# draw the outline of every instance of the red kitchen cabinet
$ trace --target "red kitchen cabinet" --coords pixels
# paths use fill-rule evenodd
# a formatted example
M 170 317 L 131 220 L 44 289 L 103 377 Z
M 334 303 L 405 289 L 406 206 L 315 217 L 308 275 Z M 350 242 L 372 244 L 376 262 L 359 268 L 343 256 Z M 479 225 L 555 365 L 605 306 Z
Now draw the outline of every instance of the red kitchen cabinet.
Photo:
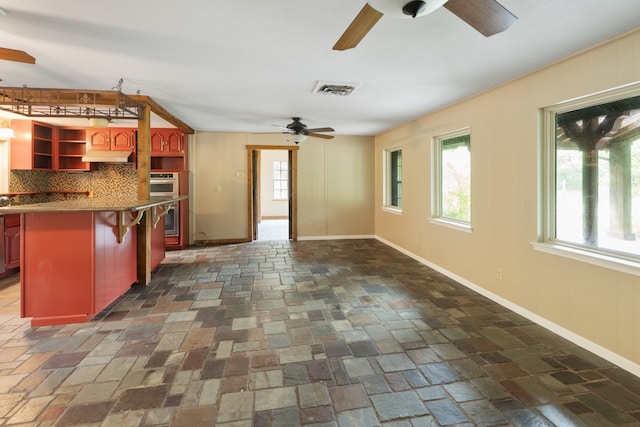
M 152 156 L 154 153 L 158 154 L 163 153 L 180 154 L 184 154 L 185 146 L 185 136 L 183 132 L 178 129 L 168 128 L 155 128 L 151 130 L 151 150 Z
M 187 170 L 187 150 L 186 137 L 184 133 L 178 129 L 172 128 L 155 128 L 151 130 L 150 140 L 151 142 L 151 169 L 155 171 L 183 171 Z
M 87 148 L 90 150 L 103 150 L 107 151 L 111 150 L 134 151 L 136 142 L 135 129 L 129 128 L 89 128 L 87 131 Z
M 75 128 L 61 127 L 56 129 L 57 135 L 57 151 L 55 149 L 57 162 L 53 162 L 56 170 L 89 170 L 89 163 L 81 161 L 86 152 L 86 130 L 83 128 Z
M 54 169 L 54 127 L 45 124 L 29 120 L 12 120 L 11 125 L 16 137 L 10 140 L 10 150 L 11 154 L 10 165 L 10 169 L 27 170 L 50 170 Z
M 4 231 L 5 239 L 5 249 L 6 269 L 8 270 L 20 267 L 20 214 L 4 215 L 5 223 Z

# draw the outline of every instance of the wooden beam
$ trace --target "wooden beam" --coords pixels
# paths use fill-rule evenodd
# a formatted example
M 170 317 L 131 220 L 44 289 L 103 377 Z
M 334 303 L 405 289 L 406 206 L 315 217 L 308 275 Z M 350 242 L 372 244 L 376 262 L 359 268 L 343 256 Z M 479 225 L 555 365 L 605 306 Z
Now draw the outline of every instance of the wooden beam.
M 193 134 L 195 133 L 194 129 L 184 122 L 169 112 L 163 107 L 149 96 L 137 95 L 129 95 L 134 99 L 145 103 L 150 106 L 152 112 L 170 123 L 182 131 L 186 134 Z
M 137 171 L 138 199 L 146 200 L 150 198 L 150 119 L 151 109 L 149 105 L 145 103 L 143 119 L 138 121 Z M 151 280 L 151 240 L 152 228 L 151 209 L 147 209 L 143 218 L 137 228 L 137 270 L 138 284 L 143 285 L 149 284 Z

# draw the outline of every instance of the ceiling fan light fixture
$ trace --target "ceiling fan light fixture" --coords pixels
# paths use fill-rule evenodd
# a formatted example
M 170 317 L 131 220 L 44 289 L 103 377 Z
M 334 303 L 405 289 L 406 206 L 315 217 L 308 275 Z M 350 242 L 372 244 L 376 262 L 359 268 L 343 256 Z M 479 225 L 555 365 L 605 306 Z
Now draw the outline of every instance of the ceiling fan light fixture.
M 402 9 L 403 13 L 410 16 L 414 18 L 416 17 L 424 11 L 426 7 L 426 2 L 422 0 L 412 0 L 405 4 Z
M 307 135 L 301 134 L 293 134 L 290 136 L 290 140 L 297 144 L 306 140 L 307 139 Z
M 386 16 L 390 16 L 398 18 L 409 18 L 423 16 L 432 12 L 444 5 L 448 0 L 414 0 L 410 1 L 404 0 L 368 0 L 369 5 Z M 405 12 L 406 8 L 409 12 Z
M 89 119 L 90 127 L 95 128 L 106 128 L 108 127 L 110 122 L 109 119 L 105 118 L 91 118 Z

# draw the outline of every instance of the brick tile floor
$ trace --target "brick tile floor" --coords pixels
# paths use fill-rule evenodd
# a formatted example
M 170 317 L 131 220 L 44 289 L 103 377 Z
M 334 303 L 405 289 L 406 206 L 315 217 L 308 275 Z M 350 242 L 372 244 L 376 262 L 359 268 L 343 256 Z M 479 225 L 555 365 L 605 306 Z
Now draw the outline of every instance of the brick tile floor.
M 0 280 L 0 426 L 191 426 L 278 426 L 353 427 L 383 426 L 640 426 L 640 379 L 635 377 L 375 240 L 345 240 L 341 241 L 269 241 L 195 248 L 169 253 L 146 287 L 136 286 L 95 319 L 85 324 L 30 328 L 28 319 L 19 318 L 19 287 L 16 276 Z

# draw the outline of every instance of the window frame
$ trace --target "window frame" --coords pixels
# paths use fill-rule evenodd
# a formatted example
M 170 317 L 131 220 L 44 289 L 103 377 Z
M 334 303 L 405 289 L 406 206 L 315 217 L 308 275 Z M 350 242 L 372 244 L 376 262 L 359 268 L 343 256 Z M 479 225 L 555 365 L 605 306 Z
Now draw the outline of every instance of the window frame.
M 640 96 L 640 83 L 632 83 L 561 102 L 541 109 L 540 113 L 540 137 L 538 159 L 538 220 L 537 241 L 531 243 L 535 250 L 638 276 L 640 276 L 640 255 L 635 255 L 601 247 L 593 247 L 582 244 L 556 239 L 556 131 L 556 116 L 560 114 L 584 108 L 622 100 L 633 97 Z
M 393 194 L 392 187 L 399 184 L 402 193 L 403 182 L 402 179 L 402 146 L 395 146 L 384 150 L 383 163 L 383 180 L 384 184 L 383 199 L 383 209 L 390 212 L 397 213 L 402 213 L 402 195 L 400 195 L 398 205 L 394 205 L 392 200 Z M 392 164 L 392 154 L 400 152 L 401 165 L 400 163 L 400 180 L 398 181 L 392 182 L 393 177 L 392 168 L 394 167 Z
M 443 170 L 442 159 L 442 154 L 443 142 L 455 138 L 468 135 L 469 139 L 469 159 L 470 165 L 472 160 L 471 153 L 471 127 L 468 126 L 463 128 L 441 134 L 432 138 L 431 151 L 431 213 L 430 222 L 434 224 L 470 233 L 473 231 L 472 224 L 471 204 L 470 207 L 470 220 L 466 221 L 444 216 L 442 199 L 443 195 L 443 179 L 442 174 Z M 471 201 L 472 185 L 471 164 L 470 166 L 470 177 L 469 190 Z
M 287 201 L 289 192 L 288 185 L 288 169 L 289 165 L 287 160 L 274 160 L 272 167 L 272 201 Z M 276 197 L 276 191 L 279 191 L 282 196 L 282 188 L 276 190 L 276 182 L 282 182 L 284 181 L 287 187 L 286 191 L 286 195 L 284 198 L 280 197 Z M 287 177 L 283 179 L 276 179 L 275 174 L 276 170 L 281 173 L 283 172 L 282 165 L 283 163 L 287 165 L 287 170 L 285 170 Z M 276 163 L 280 166 L 276 169 Z

